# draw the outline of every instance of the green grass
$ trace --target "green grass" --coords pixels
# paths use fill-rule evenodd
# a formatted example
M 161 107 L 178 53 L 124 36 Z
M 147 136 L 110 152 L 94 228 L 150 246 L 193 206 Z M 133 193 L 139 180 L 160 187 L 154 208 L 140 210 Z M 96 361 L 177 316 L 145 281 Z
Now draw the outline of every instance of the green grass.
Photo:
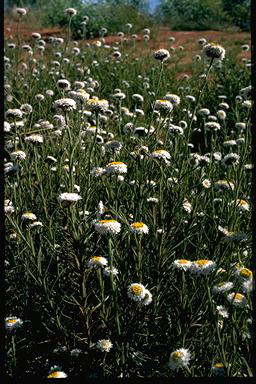
M 215 361 L 222 362 L 225 376 L 251 377 L 251 292 L 242 292 L 242 285 L 236 277 L 238 265 L 250 269 L 251 249 L 251 231 L 250 214 L 231 203 L 237 199 L 244 199 L 250 204 L 251 171 L 243 167 L 251 162 L 250 110 L 235 100 L 241 89 L 250 85 L 250 69 L 236 58 L 238 47 L 229 50 L 220 68 L 211 67 L 208 80 L 198 77 L 207 71 L 207 61 L 193 62 L 189 80 L 177 79 L 176 73 L 183 69 L 180 59 L 182 55 L 193 55 L 191 51 L 175 52 L 168 62 L 176 62 L 176 67 L 164 62 L 161 73 L 161 63 L 154 60 L 149 45 L 145 44 L 143 51 L 135 41 L 120 42 L 121 60 L 112 59 L 112 49 L 79 44 L 80 54 L 74 55 L 72 40 L 57 47 L 48 42 L 41 56 L 33 42 L 33 58 L 23 53 L 18 41 L 14 51 L 5 44 L 5 56 L 11 60 L 5 71 L 6 98 L 5 111 L 29 103 L 33 109 L 31 114 L 23 117 L 24 126 L 15 128 L 15 124 L 5 135 L 6 150 L 9 155 L 18 148 L 26 153 L 26 159 L 12 161 L 22 167 L 19 172 L 7 173 L 5 177 L 5 198 L 11 200 L 16 211 L 6 215 L 6 302 L 5 316 L 15 316 L 23 320 L 23 325 L 15 331 L 6 331 L 6 374 L 17 379 L 29 376 L 47 377 L 50 368 L 57 364 L 70 377 L 173 377 L 181 375 L 187 377 L 208 377 L 213 375 L 211 368 Z M 74 81 L 83 81 L 90 94 L 109 101 L 109 111 L 87 117 L 81 112 L 88 109 L 85 103 L 77 103 L 77 110 L 65 114 L 53 108 L 53 101 L 69 96 L 67 91 L 59 90 L 56 82 L 61 78 L 67 79 L 74 91 Z M 222 130 L 203 135 L 205 119 L 197 112 L 205 107 L 216 117 L 221 95 L 226 95 L 229 108 L 225 122 L 219 121 Z M 206 259 L 216 262 L 216 269 L 205 276 L 175 269 L 173 262 L 179 259 L 195 260 Z M 101 235 L 94 229 L 93 220 L 98 220 L 97 211 L 100 200 L 106 208 L 101 218 L 112 218 L 121 223 L 121 232 L 115 235 Z M 167 115 L 161 114 L 159 119 L 152 113 L 155 100 L 164 98 L 167 92 L 179 95 L 182 102 Z M 179 348 L 189 349 L 191 356 L 189 366 L 177 373 L 168 367 L 169 354 Z M 104 167 L 112 161 L 124 162 L 128 167 L 123 182 L 115 175 L 92 176 L 93 167 Z M 127 294 L 128 285 L 136 282 L 145 285 L 152 295 L 152 302 L 147 306 L 131 300 Z M 103 144 L 97 143 L 95 135 L 85 134 L 87 126 L 96 126 L 105 143 L 109 140 L 107 133 L 123 144 L 119 153 L 102 152 Z M 88 268 L 88 262 L 92 256 L 102 256 L 120 272 L 112 278 L 104 276 L 102 267 L 98 271 Z M 73 185 L 79 185 L 81 200 L 67 208 L 57 201 L 61 192 L 77 192 Z M 240 156 L 238 164 L 226 168 L 221 161 L 214 161 L 213 155 L 220 151 L 223 157 L 232 151 Z M 123 129 L 128 122 L 147 129 L 153 124 L 156 132 L 139 137 Z M 176 126 L 182 119 L 188 126 L 182 135 L 171 136 L 165 123 L 169 117 Z M 20 219 L 25 211 L 32 211 L 44 227 L 31 228 Z M 231 292 L 244 293 L 247 305 L 243 309 L 228 302 L 227 295 Z M 218 228 L 220 225 L 230 232 L 247 233 L 246 241 L 228 241 Z M 149 227 L 149 234 L 135 235 L 129 231 L 129 224 L 140 221 Z M 230 281 L 235 285 L 230 292 L 212 294 L 213 286 L 222 281 Z M 191 165 L 190 157 L 195 152 L 202 156 L 209 153 L 210 164 Z M 169 162 L 152 158 L 148 155 L 159 148 L 170 152 Z M 114 347 L 109 352 L 103 353 L 96 346 L 100 339 L 110 339 Z M 65 116 L 67 124 L 56 137 L 55 113 Z M 215 182 L 223 179 L 232 181 L 235 189 L 222 191 L 216 188 Z M 32 144 L 25 140 L 31 131 L 43 135 L 43 144 Z M 126 115 L 120 110 L 124 105 L 133 114 L 136 107 L 144 110 L 144 116 Z M 223 142 L 244 137 L 244 143 L 232 148 L 226 147 Z M 216 311 L 216 305 L 225 305 L 230 317 L 222 318 Z M 117 87 L 127 96 L 121 103 L 113 95 Z M 134 93 L 142 94 L 145 102 L 136 105 L 132 97 Z M 40 119 L 49 121 L 55 127 L 47 130 L 40 124 Z M 131 153 L 141 151 L 141 146 L 148 146 L 148 151 L 141 157 Z M 66 158 L 75 171 L 64 172 Z M 191 205 L 191 212 L 187 212 L 183 205 L 186 198 Z M 246 124 L 244 131 L 234 126 L 238 121 Z M 49 164 L 47 156 L 55 156 L 56 164 Z M 193 103 L 186 99 L 186 95 L 193 95 L 197 101 Z M 77 358 L 70 353 L 76 348 L 81 351 Z M 36 96 L 42 93 L 46 98 L 38 103 Z M 210 179 L 210 188 L 203 187 L 202 182 Z M 16 241 L 10 238 L 11 231 L 17 232 Z M 158 198 L 158 203 L 147 202 L 150 197 Z M 55 96 L 45 95 L 50 88 Z M 61 64 L 54 69 L 53 60 Z M 197 121 L 191 122 L 192 115 L 197 116 Z M 61 58 L 56 58 L 56 52 L 61 52 Z M 7 114 L 6 121 L 14 122 Z M 69 58 L 69 64 L 65 64 L 64 58 Z M 214 199 L 221 199 L 219 206 Z M 22 61 L 29 66 L 25 70 Z M 15 137 L 20 140 L 14 146 Z M 195 148 L 187 147 L 192 142 Z

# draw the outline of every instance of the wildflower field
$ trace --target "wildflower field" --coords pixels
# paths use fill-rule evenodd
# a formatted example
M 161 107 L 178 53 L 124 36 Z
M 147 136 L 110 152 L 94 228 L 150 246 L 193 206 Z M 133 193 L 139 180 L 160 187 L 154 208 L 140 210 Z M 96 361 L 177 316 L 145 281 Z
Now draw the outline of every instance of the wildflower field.
M 143 38 L 139 41 L 129 20 L 111 44 L 106 44 L 107 31 L 102 24 L 101 38 L 91 41 L 83 40 L 73 41 L 69 28 L 64 38 L 51 36 L 43 39 L 37 31 L 33 32 L 29 41 L 23 42 L 19 32 L 19 25 L 26 17 L 26 11 L 18 8 L 16 30 L 4 43 L 4 80 L 5 106 L 4 129 L 5 151 L 5 254 L 6 306 L 5 311 L 6 375 L 18 379 L 32 376 L 40 378 L 83 378 L 120 377 L 135 378 L 208 377 L 213 376 L 252 377 L 252 354 L 251 329 L 252 325 L 251 216 L 251 107 L 250 62 L 248 41 L 235 40 L 225 45 L 202 38 L 195 40 L 192 50 L 187 50 L 172 35 L 153 50 L 150 42 L 155 39 L 148 27 L 141 32 Z M 77 13 L 73 8 L 65 10 L 71 22 Z

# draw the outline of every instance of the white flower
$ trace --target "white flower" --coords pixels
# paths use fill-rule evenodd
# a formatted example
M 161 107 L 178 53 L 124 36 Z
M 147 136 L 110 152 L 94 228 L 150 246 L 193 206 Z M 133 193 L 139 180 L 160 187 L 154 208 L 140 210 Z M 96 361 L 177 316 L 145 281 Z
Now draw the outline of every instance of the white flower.
M 93 256 L 88 262 L 88 267 L 93 268 L 97 268 L 102 267 L 104 268 L 108 263 L 107 259 L 103 257 L 99 256 Z
M 39 227 L 43 227 L 43 225 L 41 221 L 34 221 L 28 226 L 31 228 Z
M 24 160 L 26 157 L 26 153 L 22 151 L 18 150 L 19 151 L 12 152 L 10 155 L 11 159 L 14 160 L 18 159 L 20 160 Z
M 100 100 L 97 98 L 91 98 L 93 99 L 88 99 L 86 103 L 86 107 L 96 112 L 101 111 L 106 111 L 104 110 L 108 109 L 109 105 L 108 101 L 103 99 L 101 100 Z
M 176 268 L 180 270 L 182 270 L 186 271 L 191 268 L 192 263 L 191 261 L 184 259 L 176 259 L 178 260 L 174 260 L 173 265 Z
M 5 325 L 6 329 L 11 331 L 11 330 L 19 328 L 22 326 L 23 322 L 20 318 L 14 317 L 7 317 L 5 320 Z
M 203 108 L 199 110 L 198 113 L 199 114 L 203 116 L 207 116 L 210 115 L 210 110 L 206 108 Z
M 76 109 L 76 104 L 75 100 L 74 100 L 70 98 L 61 98 L 63 99 L 59 99 L 53 102 L 53 107 L 55 108 L 59 108 L 65 111 L 71 111 Z
M 234 292 L 231 292 L 227 297 L 228 301 L 235 306 L 239 307 L 243 307 L 245 306 L 247 301 L 245 296 L 242 294 Z
M 188 349 L 182 348 L 176 350 L 170 354 L 169 363 L 169 367 L 173 370 L 177 370 L 177 371 L 181 368 L 188 365 L 191 358 L 191 355 Z
M 249 203 L 246 200 L 242 199 L 238 199 L 235 201 L 233 201 L 229 204 L 234 206 L 234 205 L 242 211 L 249 211 L 250 209 Z
M 98 349 L 99 348 L 102 352 L 109 352 L 110 350 L 113 346 L 113 345 L 110 340 L 106 339 L 101 339 L 103 340 L 99 340 L 96 345 Z
M 229 316 L 228 311 L 224 306 L 220 305 L 218 306 L 216 306 L 216 308 L 218 315 L 222 316 L 224 318 L 228 318 Z
M 27 14 L 27 10 L 24 8 L 16 8 L 16 13 L 20 16 L 25 16 Z
M 238 145 L 237 144 L 236 140 L 230 140 L 223 142 L 223 144 L 224 147 L 230 147 Z
M 205 259 L 201 259 L 193 262 L 192 263 L 190 270 L 193 273 L 200 275 L 206 275 L 216 269 L 216 263 L 213 261 Z
M 143 300 L 142 298 L 141 304 L 146 306 L 149 305 L 152 301 L 152 295 L 148 289 L 145 289 L 145 295 Z
M 183 206 L 184 210 L 189 213 L 193 212 L 192 211 L 192 207 L 191 203 L 189 203 L 187 199 L 184 199 Z
M 68 8 L 64 10 L 64 14 L 65 13 L 72 17 L 73 15 L 74 17 L 77 13 L 77 10 L 73 8 Z
M 24 212 L 26 213 L 22 214 L 21 219 L 23 221 L 29 221 L 29 220 L 33 221 L 37 220 L 37 219 L 36 215 L 31 212 Z
M 61 203 L 73 203 L 79 201 L 77 200 L 81 200 L 81 196 L 80 196 L 76 193 L 70 193 L 64 192 L 66 193 L 61 193 L 58 197 L 58 201 Z
M 249 269 L 244 267 L 240 267 L 235 271 L 235 275 L 238 280 L 242 283 L 250 281 L 252 281 L 253 275 L 252 271 Z
M 234 190 L 234 183 L 230 182 L 232 181 L 224 180 L 219 180 L 214 184 L 215 188 L 223 190 L 228 190 L 226 189 L 233 190 Z
M 221 128 L 220 124 L 214 121 L 208 121 L 210 122 L 206 122 L 204 125 L 204 126 L 206 130 L 208 129 L 216 131 L 221 129 Z
M 15 208 L 13 206 L 12 202 L 8 199 L 4 201 L 4 210 L 5 214 L 10 214 L 14 212 L 15 212 Z
M 233 165 L 235 165 L 239 164 L 240 156 L 238 154 L 234 153 L 229 153 L 228 155 L 224 156 L 224 158 L 222 160 L 222 164 L 226 167 Z
M 176 106 L 180 104 L 180 98 L 179 96 L 175 94 L 171 94 L 167 93 L 164 97 L 163 99 L 166 100 L 170 101 L 174 106 Z
M 223 376 L 225 375 L 225 371 L 224 366 L 221 362 L 215 362 L 212 367 L 212 372 L 213 376 Z
M 23 112 L 19 109 L 8 109 L 6 112 L 5 116 L 13 119 L 17 119 L 15 118 L 21 119 L 23 115 Z
M 153 57 L 157 60 L 160 60 L 162 62 L 166 61 L 170 56 L 170 54 L 168 50 L 164 49 L 160 49 L 158 50 L 153 53 Z
M 26 136 L 24 140 L 26 141 L 24 142 L 31 143 L 29 142 L 34 143 L 43 143 L 43 136 L 39 134 L 31 134 L 30 136 Z
M 203 47 L 203 53 L 207 58 L 223 60 L 225 56 L 225 49 L 220 45 L 213 43 L 208 43 L 210 44 L 205 44 Z
M 127 173 L 127 165 L 125 163 L 121 162 L 112 162 L 108 164 L 107 164 L 106 168 L 106 172 L 108 173 L 112 173 L 121 174 Z
M 94 224 L 95 230 L 101 234 L 116 234 L 120 232 L 121 230 L 121 224 L 115 220 L 99 220 L 101 221 L 96 221 Z
M 116 268 L 112 267 L 113 268 L 109 267 L 105 267 L 103 271 L 103 274 L 108 277 L 111 275 L 116 276 L 118 273 L 119 275 L 119 271 Z
M 153 158 L 162 159 L 170 159 L 171 156 L 169 152 L 165 150 L 164 150 L 161 149 L 153 151 L 150 155 L 149 153 L 149 157 Z
M 114 141 L 108 141 L 108 142 L 104 144 L 104 146 L 107 152 L 112 151 L 118 152 L 120 151 L 122 147 L 122 143 L 118 141 L 112 140 Z
M 165 111 L 169 112 L 172 111 L 173 107 L 172 103 L 170 101 L 166 100 L 156 100 L 154 106 L 154 107 L 156 110 Z
M 137 234 L 135 233 L 142 234 L 147 234 L 149 231 L 149 229 L 147 225 L 142 222 L 135 222 L 131 224 L 129 225 L 131 226 L 129 226 L 132 233 Z
M 211 181 L 208 179 L 204 179 L 202 182 L 203 187 L 207 189 L 211 187 Z
M 92 176 L 98 177 L 103 175 L 107 172 L 106 171 L 104 168 L 100 167 L 95 167 L 91 170 L 90 174 L 94 175 Z
M 67 378 L 67 374 L 56 367 L 52 367 L 47 377 L 48 378 Z
M 132 283 L 128 288 L 127 295 L 128 293 L 128 297 L 135 301 L 141 301 L 145 298 L 146 290 L 146 289 L 142 284 L 138 283 Z
M 234 286 L 235 285 L 231 282 L 221 282 L 214 286 L 212 290 L 214 294 L 224 292 L 231 290 Z

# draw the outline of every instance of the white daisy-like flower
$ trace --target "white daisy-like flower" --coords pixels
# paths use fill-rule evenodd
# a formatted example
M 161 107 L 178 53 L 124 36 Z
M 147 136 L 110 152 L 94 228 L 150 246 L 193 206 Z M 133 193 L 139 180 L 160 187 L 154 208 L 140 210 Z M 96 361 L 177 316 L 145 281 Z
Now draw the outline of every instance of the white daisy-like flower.
M 152 295 L 148 289 L 145 289 L 145 295 L 143 300 L 142 298 L 141 304 L 146 306 L 149 305 L 152 301 Z
M 224 306 L 220 305 L 218 306 L 216 306 L 216 308 L 218 315 L 222 316 L 224 318 L 228 318 L 229 316 L 228 311 Z
M 229 204 L 234 206 L 234 205 L 242 211 L 248 211 L 250 210 L 250 206 L 248 202 L 246 200 L 242 199 L 238 199 L 236 200 L 231 202 L 231 203 Z
M 191 213 L 192 211 L 192 206 L 187 199 L 184 199 L 183 206 L 183 208 L 186 212 Z
M 25 137 L 24 141 L 28 143 L 43 143 L 44 140 L 42 135 L 38 134 L 32 134 L 30 135 Z
M 6 117 L 9 118 L 7 117 L 14 119 L 21 119 L 23 116 L 23 112 L 19 109 L 8 109 L 5 114 Z
M 105 268 L 103 267 L 107 266 L 108 262 L 106 258 L 99 256 L 93 256 L 88 262 L 88 267 L 90 268 L 94 268 L 96 269 L 100 267 Z
M 176 106 L 180 104 L 180 100 L 181 100 L 179 96 L 175 94 L 173 94 L 167 93 L 164 97 L 163 99 L 166 100 L 170 101 L 172 104 L 172 105 Z
M 243 282 L 241 288 L 241 289 L 244 293 L 251 292 L 253 289 L 253 280 L 251 279 L 247 281 L 245 281 Z
M 6 329 L 10 331 L 16 329 L 20 328 L 22 326 L 23 322 L 20 318 L 14 317 L 7 317 L 5 320 L 5 325 Z
M 64 13 L 72 17 L 73 15 L 74 17 L 77 13 L 77 10 L 73 8 L 68 8 L 64 10 Z
M 199 115 L 206 116 L 210 115 L 210 110 L 206 108 L 203 108 L 199 110 L 198 113 Z
M 174 260 L 173 265 L 176 269 L 187 271 L 191 267 L 192 263 L 191 261 L 184 259 L 176 259 L 178 260 Z
M 4 200 L 4 210 L 5 214 L 13 214 L 11 213 L 15 212 L 15 208 L 14 208 L 12 203 L 9 199 L 5 199 L 7 200 Z
M 48 379 L 55 378 L 67 378 L 67 374 L 63 371 L 62 371 L 60 367 L 55 366 L 51 368 L 47 377 Z
M 216 285 L 212 287 L 214 288 L 212 290 L 214 294 L 225 292 L 226 292 L 230 290 L 234 287 L 234 284 L 231 282 L 221 282 Z
M 135 222 L 131 224 L 130 224 L 129 228 L 132 233 L 137 234 L 147 234 L 149 231 L 149 229 L 147 225 L 142 222 Z
M 244 164 L 243 168 L 246 170 L 252 170 L 254 167 L 254 165 L 252 164 Z
M 106 100 L 104 99 L 92 98 L 87 100 L 86 105 L 87 108 L 92 110 L 96 112 L 103 111 L 107 110 L 109 107 L 109 102 Z
M 238 154 L 234 153 L 230 153 L 225 156 L 224 157 L 222 160 L 222 164 L 226 167 L 233 165 L 235 165 L 239 164 L 240 156 Z
M 59 79 L 57 82 L 57 86 L 60 88 L 65 90 L 69 90 L 71 85 L 69 81 L 65 79 Z
M 61 109 L 65 111 L 69 111 L 76 110 L 76 104 L 75 100 L 74 100 L 70 98 L 61 98 L 63 99 L 59 99 L 53 102 L 53 107 Z
M 24 8 L 16 8 L 16 10 L 15 10 L 18 15 L 21 16 L 25 16 L 27 14 L 27 10 Z
M 70 193 L 64 192 L 66 193 L 61 193 L 58 197 L 58 201 L 61 203 L 67 203 L 69 204 L 74 203 L 82 199 L 77 193 Z
M 170 159 L 171 156 L 169 152 L 165 150 L 161 149 L 153 151 L 150 155 L 149 153 L 149 157 L 153 158 L 162 159 L 168 159 L 166 160 Z
M 135 301 L 139 302 L 143 300 L 145 298 L 146 290 L 146 289 L 142 284 L 138 283 L 132 283 L 128 288 L 127 295 L 128 293 L 128 297 Z
M 239 307 L 243 307 L 245 306 L 247 302 L 246 298 L 243 294 L 234 292 L 232 292 L 227 296 L 227 300 L 232 304 L 235 306 Z
M 215 188 L 222 190 L 234 190 L 235 185 L 234 184 L 234 183 L 228 180 L 219 180 L 214 184 Z
M 208 179 L 204 179 L 202 182 L 203 187 L 207 189 L 211 187 L 211 181 Z
M 161 100 L 156 100 L 154 104 L 154 107 L 156 110 L 169 112 L 172 111 L 173 107 L 172 103 L 170 101 L 166 100 L 163 100 L 159 99 Z
M 220 124 L 214 121 L 208 121 L 210 122 L 206 122 L 204 125 L 205 129 L 207 130 L 207 129 L 216 131 L 221 129 L 221 128 Z
M 151 198 L 147 198 L 147 202 L 150 203 L 155 203 L 155 204 L 159 202 L 159 199 L 158 198 L 150 197 Z
M 6 121 L 4 121 L 4 132 L 10 132 L 11 131 L 11 127 L 10 123 L 9 123 Z
M 224 376 L 225 374 L 225 369 L 223 363 L 219 362 L 215 362 L 212 366 L 212 368 L 211 368 L 213 376 Z
M 105 267 L 103 271 L 103 274 L 108 277 L 111 275 L 116 276 L 120 273 L 119 272 L 115 267 L 110 268 L 112 267 Z
M 15 151 L 10 154 L 11 160 L 17 160 L 15 159 L 24 160 L 26 157 L 26 153 L 24 151 L 18 150 L 19 151 Z
M 212 59 L 216 59 L 223 60 L 225 56 L 225 49 L 220 45 L 213 43 L 208 43 L 210 44 L 205 44 L 203 47 L 203 54 L 208 58 Z
M 206 275 L 210 273 L 214 270 L 216 269 L 216 264 L 214 261 L 205 259 L 198 259 L 200 260 L 193 261 L 190 270 L 191 272 L 200 275 Z
M 121 224 L 115 220 L 102 220 L 94 222 L 94 226 L 95 230 L 101 234 L 112 234 L 114 235 L 120 232 L 121 230 Z
M 106 172 L 109 173 L 123 174 L 127 173 L 127 165 L 125 163 L 121 162 L 112 162 L 108 164 L 107 164 L 106 168 Z
M 250 281 L 253 279 L 253 273 L 250 269 L 243 267 L 239 267 L 235 272 L 235 277 L 242 283 Z
M 232 147 L 237 145 L 237 144 L 236 140 L 228 140 L 224 142 L 223 141 L 223 146 L 226 147 Z
M 170 56 L 170 54 L 168 50 L 164 49 L 160 49 L 158 50 L 153 53 L 153 57 L 157 60 L 160 60 L 162 62 L 166 61 Z
M 41 221 L 34 221 L 28 226 L 31 228 L 39 227 L 43 227 L 43 225 Z
M 37 219 L 36 215 L 31 212 L 26 212 L 22 214 L 21 219 L 23 221 L 36 221 Z
M 176 350 L 170 354 L 169 362 L 169 366 L 172 370 L 176 370 L 178 371 L 179 369 L 184 367 L 188 365 L 191 358 L 191 354 L 188 349 L 182 348 Z
M 99 340 L 96 345 L 101 351 L 102 352 L 109 352 L 110 350 L 113 346 L 112 342 L 108 339 L 101 339 L 103 340 Z
M 136 102 L 140 101 L 138 102 L 143 102 L 144 100 L 143 96 L 139 94 L 133 94 L 132 96 L 132 100 L 133 98 Z

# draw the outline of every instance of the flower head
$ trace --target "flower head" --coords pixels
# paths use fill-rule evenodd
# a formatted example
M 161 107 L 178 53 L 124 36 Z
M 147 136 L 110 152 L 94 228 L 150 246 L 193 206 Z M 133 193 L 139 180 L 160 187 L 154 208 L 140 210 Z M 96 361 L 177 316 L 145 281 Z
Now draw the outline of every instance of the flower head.
M 106 111 L 104 110 L 108 109 L 109 105 L 108 101 L 103 99 L 101 100 L 100 100 L 97 98 L 87 99 L 86 106 L 87 108 L 92 110 L 96 112 L 102 111 Z
M 154 106 L 155 109 L 161 111 L 168 112 L 172 111 L 173 107 L 172 103 L 170 101 L 166 100 L 163 100 L 159 99 L 161 100 L 156 100 Z
M 235 285 L 231 282 L 221 282 L 219 283 L 213 287 L 213 290 L 212 290 L 214 294 L 222 292 L 225 292 L 231 290 L 234 286 Z
M 43 143 L 43 136 L 39 134 L 32 134 L 30 135 L 25 137 L 25 142 L 30 143 Z
M 222 46 L 215 43 L 208 43 L 210 44 L 205 44 L 203 47 L 203 53 L 207 58 L 223 60 L 225 56 L 225 50 Z
M 14 317 L 7 317 L 5 320 L 5 325 L 6 329 L 10 331 L 16 329 L 20 328 L 22 326 L 23 322 L 20 318 Z
M 106 265 L 107 267 L 108 262 L 106 258 L 99 256 L 93 256 L 88 262 L 88 267 L 98 269 L 96 268 L 102 267 L 103 269 Z
M 106 172 L 108 173 L 112 173 L 121 174 L 127 173 L 127 165 L 125 163 L 121 162 L 112 162 L 108 164 L 107 164 L 106 168 Z
M 71 16 L 71 17 L 76 15 L 77 13 L 76 9 L 72 8 L 68 8 L 63 11 L 68 15 Z
M 228 318 L 229 316 L 228 311 L 224 306 L 220 305 L 216 307 L 216 308 L 218 315 L 222 316 L 224 318 Z
M 244 267 L 240 267 L 235 271 L 235 275 L 238 280 L 242 283 L 247 282 L 252 280 L 253 276 L 253 272 L 249 269 Z
M 219 180 L 214 184 L 215 188 L 222 190 L 234 190 L 234 183 L 228 180 Z
M 178 370 L 183 367 L 188 365 L 191 358 L 191 355 L 188 349 L 182 348 L 176 350 L 170 354 L 169 363 L 169 367 L 173 370 Z
M 64 111 L 71 111 L 76 109 L 76 104 L 75 100 L 74 100 L 70 98 L 61 98 L 63 99 L 59 99 L 55 101 L 54 100 L 53 106 L 54 108 L 58 108 L 63 110 Z
M 190 267 L 191 272 L 200 275 L 206 275 L 210 273 L 214 270 L 216 269 L 216 263 L 213 261 L 205 259 L 201 259 L 193 262 L 192 261 L 191 269 Z
M 58 197 L 58 201 L 61 203 L 67 203 L 69 204 L 74 203 L 82 199 L 77 193 L 70 193 L 64 192 L 66 193 L 61 193 Z
M 67 376 L 67 374 L 61 370 L 61 368 L 57 366 L 53 366 L 55 367 L 51 367 L 48 375 L 47 378 L 66 378 Z
M 180 270 L 182 270 L 186 271 L 191 268 L 192 263 L 191 261 L 184 259 L 176 259 L 178 260 L 174 260 L 173 265 L 176 268 Z
M 105 267 L 103 271 L 103 274 L 108 277 L 111 276 L 109 275 L 118 276 L 116 275 L 120 273 L 119 272 L 116 268 L 112 267 L 113 268 L 109 267 Z
M 235 306 L 239 307 L 243 307 L 245 306 L 247 301 L 245 296 L 244 295 L 240 293 L 232 292 L 227 297 L 228 301 Z
M 147 225 L 142 222 L 135 222 L 131 224 L 130 223 L 130 228 L 131 232 L 137 234 L 137 233 L 142 234 L 147 234 L 149 231 L 149 229 Z
M 26 212 L 22 214 L 21 219 L 23 221 L 33 221 L 37 220 L 37 219 L 36 215 L 31 212 Z
M 148 156 L 152 158 L 163 159 L 170 159 L 170 157 L 171 157 L 169 152 L 165 150 L 161 149 L 157 150 L 156 150 L 152 152 L 152 153 Z
M 145 289 L 145 295 L 143 300 L 142 298 L 141 304 L 146 306 L 149 305 L 152 301 L 152 295 L 148 289 Z
M 99 340 L 96 345 L 101 351 L 102 352 L 109 352 L 110 350 L 113 346 L 113 345 L 109 339 L 101 339 L 103 340 Z
M 157 60 L 160 60 L 162 62 L 166 61 L 170 56 L 170 54 L 168 50 L 164 49 L 160 49 L 158 50 L 153 53 L 153 57 Z
M 121 224 L 115 220 L 101 220 L 95 222 L 94 225 L 95 230 L 101 234 L 116 234 L 120 232 L 121 230 Z
M 146 290 L 146 289 L 142 284 L 138 283 L 132 283 L 128 288 L 127 295 L 128 293 L 128 297 L 135 301 L 141 301 L 145 298 Z

